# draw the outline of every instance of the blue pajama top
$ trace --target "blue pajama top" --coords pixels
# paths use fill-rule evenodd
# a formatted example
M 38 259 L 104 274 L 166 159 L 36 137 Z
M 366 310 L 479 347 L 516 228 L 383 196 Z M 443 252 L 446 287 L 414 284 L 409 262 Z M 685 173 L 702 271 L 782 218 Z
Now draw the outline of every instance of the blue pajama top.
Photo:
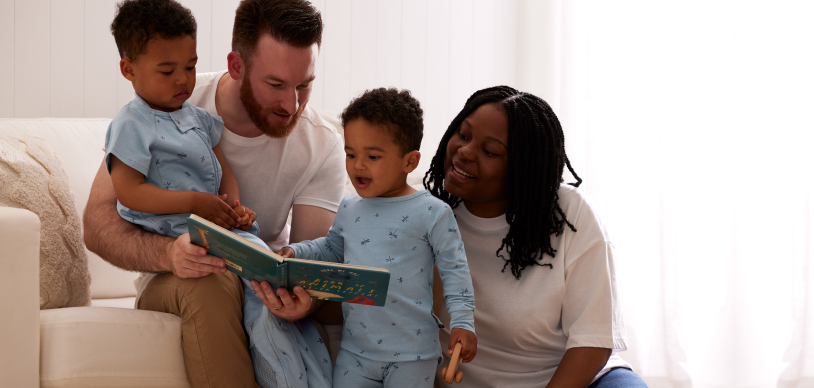
M 222 119 L 186 102 L 177 111 L 165 112 L 153 109 L 136 93 L 135 99 L 124 106 L 110 124 L 106 135 L 105 146 L 105 158 L 106 168 L 110 173 L 111 155 L 115 155 L 120 161 L 144 175 L 146 183 L 169 190 L 187 190 L 218 195 L 222 173 L 221 167 L 212 149 L 219 141 L 224 127 Z M 176 237 L 187 232 L 186 220 L 189 214 L 166 214 L 162 215 L 139 212 L 130 209 L 117 202 L 117 210 L 124 219 L 153 232 Z
M 343 303 L 343 312 L 345 317 L 341 348 L 365 358 L 391 362 L 438 358 L 441 354 L 441 345 L 438 341 L 438 326 L 431 314 L 432 302 L 433 265 L 437 266 L 444 288 L 444 296 L 451 319 L 450 328 L 462 328 L 474 332 L 474 293 L 464 248 L 455 218 L 449 206 L 424 190 L 407 196 L 390 198 L 363 198 L 357 195 L 346 196 L 342 201 L 333 224 L 326 237 L 290 245 L 297 258 L 347 263 L 388 269 L 391 275 L 386 304 L 382 307 Z

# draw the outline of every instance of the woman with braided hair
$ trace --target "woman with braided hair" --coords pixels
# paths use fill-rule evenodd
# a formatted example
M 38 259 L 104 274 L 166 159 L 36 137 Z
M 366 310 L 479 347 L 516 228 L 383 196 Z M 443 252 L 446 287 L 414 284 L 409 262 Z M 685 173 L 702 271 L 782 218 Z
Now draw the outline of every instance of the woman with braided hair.
M 464 243 L 476 296 L 475 323 L 478 334 L 478 358 L 459 367 L 464 373 L 463 387 L 647 387 L 644 383 L 614 351 L 626 350 L 624 326 L 616 290 L 612 246 L 605 228 L 578 188 L 582 181 L 574 171 L 566 155 L 562 128 L 550 106 L 540 98 L 505 86 L 483 89 L 471 96 L 444 135 L 423 182 L 428 191 L 453 207 Z M 562 184 L 565 166 L 576 179 L 576 183 Z M 450 318 L 438 299 L 438 314 L 445 323 Z M 442 328 L 440 342 L 446 343 L 450 331 Z M 446 386 L 439 369 L 435 386 Z

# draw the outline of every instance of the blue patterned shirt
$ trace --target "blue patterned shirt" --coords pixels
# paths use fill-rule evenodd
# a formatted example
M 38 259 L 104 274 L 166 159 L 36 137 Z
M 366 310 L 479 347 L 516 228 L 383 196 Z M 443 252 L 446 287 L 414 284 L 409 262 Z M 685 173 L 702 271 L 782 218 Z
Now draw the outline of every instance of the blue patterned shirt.
M 185 102 L 179 110 L 167 112 L 152 109 L 137 93 L 135 99 L 124 106 L 112 121 L 107 131 L 105 143 L 105 163 L 109 173 L 111 164 L 111 154 L 116 156 L 120 161 L 144 175 L 146 183 L 168 190 L 185 190 L 218 194 L 222 173 L 221 167 L 212 149 L 220 140 L 223 129 L 223 123 L 220 117 L 211 115 L 206 111 Z M 138 212 L 117 203 L 118 212 L 124 219 L 154 232 L 175 237 L 187 232 L 186 219 L 189 214 L 171 214 L 161 215 Z
M 356 195 L 347 196 L 342 201 L 333 224 L 326 237 L 290 245 L 298 258 L 354 264 L 388 269 L 391 275 L 386 304 L 382 307 L 343 303 L 344 322 L 342 348 L 364 358 L 389 362 L 432 359 L 440 356 L 442 347 L 438 340 L 438 327 L 432 315 L 432 297 L 433 265 L 437 265 L 444 287 L 444 296 L 451 319 L 450 328 L 462 328 L 474 332 L 474 293 L 464 248 L 453 213 L 448 205 L 423 190 L 407 196 L 390 198 L 379 197 L 366 199 Z

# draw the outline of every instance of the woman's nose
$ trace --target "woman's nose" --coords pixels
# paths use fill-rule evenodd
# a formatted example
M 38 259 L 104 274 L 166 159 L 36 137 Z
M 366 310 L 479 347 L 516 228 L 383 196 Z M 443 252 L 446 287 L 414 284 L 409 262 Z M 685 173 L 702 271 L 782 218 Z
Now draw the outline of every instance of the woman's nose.
M 474 148 L 471 143 L 462 146 L 458 149 L 458 153 L 461 158 L 467 160 L 474 160 L 476 154 Z

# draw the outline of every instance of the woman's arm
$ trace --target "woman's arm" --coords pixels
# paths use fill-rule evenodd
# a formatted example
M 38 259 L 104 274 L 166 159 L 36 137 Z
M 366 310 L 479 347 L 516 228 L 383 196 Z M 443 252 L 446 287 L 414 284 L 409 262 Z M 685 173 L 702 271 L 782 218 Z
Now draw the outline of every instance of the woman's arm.
M 612 352 L 611 349 L 587 347 L 575 347 L 567 350 L 548 385 L 547 388 L 569 387 L 588 387 L 594 378 L 602 369 L 606 364 Z

